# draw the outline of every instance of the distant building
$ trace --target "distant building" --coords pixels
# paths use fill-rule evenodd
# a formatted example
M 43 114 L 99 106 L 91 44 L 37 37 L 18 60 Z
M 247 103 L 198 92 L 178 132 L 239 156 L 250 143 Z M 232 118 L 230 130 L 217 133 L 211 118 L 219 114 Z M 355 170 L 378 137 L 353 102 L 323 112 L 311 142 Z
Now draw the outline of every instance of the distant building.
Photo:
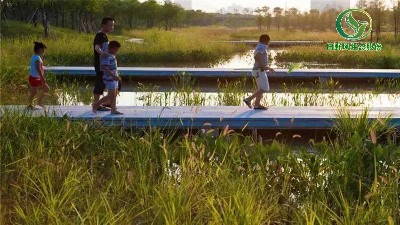
M 350 0 L 311 0 L 311 9 L 316 9 L 320 11 L 320 12 L 324 11 L 328 9 L 335 9 L 342 10 L 350 8 Z
M 233 4 L 233 5 L 227 7 L 226 10 L 227 13 L 242 13 L 244 9 L 244 7 L 241 7 L 243 6 Z
M 253 10 L 250 8 L 246 8 L 242 6 L 234 4 L 230 5 L 232 6 L 227 6 L 226 8 L 222 8 L 217 12 L 224 14 L 228 13 L 235 14 L 251 14 Z
M 192 0 L 175 0 L 174 2 L 182 7 L 187 10 L 191 10 L 192 8 Z

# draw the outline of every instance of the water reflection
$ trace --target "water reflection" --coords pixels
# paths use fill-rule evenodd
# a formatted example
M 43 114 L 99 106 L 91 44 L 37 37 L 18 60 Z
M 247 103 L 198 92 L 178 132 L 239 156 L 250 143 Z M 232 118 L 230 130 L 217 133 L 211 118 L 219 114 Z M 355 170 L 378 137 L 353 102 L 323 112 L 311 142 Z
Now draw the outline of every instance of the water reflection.
M 400 107 L 400 94 L 349 93 L 267 93 L 264 97 L 265 105 L 276 106 L 351 106 L 374 107 Z M 170 106 L 193 105 L 213 106 L 224 105 L 243 105 L 242 101 L 243 97 L 252 93 L 232 93 L 210 92 L 206 93 L 202 92 L 184 92 L 186 93 L 167 91 L 169 92 L 121 92 L 117 100 L 117 105 L 122 106 L 144 106 L 148 105 L 157 106 Z M 82 95 L 78 96 L 71 93 L 62 93 L 58 98 L 58 104 L 63 105 L 89 105 L 91 94 L 88 92 L 86 97 L 82 98 Z
M 252 68 L 254 63 L 254 59 L 253 50 L 250 50 L 246 52 L 247 53 L 234 55 L 231 59 L 222 61 L 214 65 L 209 66 L 212 68 L 231 68 L 244 69 L 248 69 Z M 274 59 L 278 53 L 286 52 L 288 50 L 282 49 L 269 49 L 268 51 L 269 57 L 268 55 L 269 66 L 273 68 L 287 68 L 293 63 L 289 62 L 278 62 Z M 325 64 L 309 62 L 303 63 L 303 68 L 307 69 L 316 68 L 314 69 L 321 68 L 339 68 L 339 64 Z
M 121 66 L 129 66 L 152 67 L 176 67 L 199 68 L 204 68 L 202 67 L 211 68 L 228 68 L 247 69 L 251 69 L 254 63 L 253 48 L 243 53 L 239 53 L 234 55 L 228 59 L 221 59 L 219 62 L 215 63 L 198 62 L 188 63 L 177 62 L 173 63 L 169 62 L 161 63 L 141 63 L 137 65 L 127 65 L 121 62 Z M 269 55 L 268 60 L 270 66 L 274 68 L 288 68 L 293 62 L 278 62 L 274 59 L 278 53 L 288 51 L 284 49 L 269 49 L 268 52 Z M 339 68 L 339 64 L 323 64 L 315 62 L 303 62 L 303 68 Z

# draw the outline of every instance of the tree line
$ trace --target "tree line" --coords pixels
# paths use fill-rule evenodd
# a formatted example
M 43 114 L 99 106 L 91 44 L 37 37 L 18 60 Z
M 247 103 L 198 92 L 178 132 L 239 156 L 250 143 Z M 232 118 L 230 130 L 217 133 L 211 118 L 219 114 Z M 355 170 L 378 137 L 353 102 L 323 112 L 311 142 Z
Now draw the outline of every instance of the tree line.
M 106 15 L 112 17 L 117 21 L 116 28 L 152 28 L 157 27 L 161 29 L 170 30 L 174 27 L 218 25 L 224 25 L 236 27 L 241 26 L 256 26 L 260 29 L 267 28 L 286 29 L 284 30 L 298 29 L 309 31 L 316 31 L 335 30 L 335 21 L 340 11 L 336 9 L 328 9 L 321 12 L 315 9 L 305 12 L 301 12 L 296 8 L 283 9 L 279 7 L 271 8 L 267 6 L 257 8 L 252 11 L 248 11 L 246 15 L 235 13 L 226 14 L 216 13 L 207 13 L 200 10 L 185 10 L 181 6 L 168 2 L 160 4 L 155 0 L 148 0 L 144 2 L 137 0 L 2 0 L 1 5 L 1 20 L 17 20 L 37 24 L 42 24 L 46 35 L 48 35 L 50 25 L 75 29 L 81 32 L 94 32 L 98 30 L 101 18 Z M 393 8 L 385 6 L 384 0 L 358 0 L 357 7 L 366 10 L 371 16 L 373 20 L 373 32 L 378 41 L 382 31 L 393 31 L 396 38 L 399 38 L 400 26 L 400 0 L 393 0 Z
M 203 26 L 216 24 L 224 19 L 216 15 L 203 12 L 199 10 L 186 10 L 177 4 L 169 3 L 161 4 L 154 0 L 150 0 L 143 2 L 136 0 L 3 0 L 1 3 L 1 20 L 16 20 L 36 24 L 43 24 L 47 36 L 49 25 L 74 29 L 80 32 L 93 32 L 99 29 L 99 25 L 102 17 L 106 15 L 115 18 L 117 28 L 151 28 L 158 27 L 169 31 L 172 27 L 195 26 Z
M 307 12 L 301 12 L 296 8 L 290 8 L 286 10 L 280 7 L 276 7 L 272 9 L 267 6 L 261 7 L 254 10 L 256 14 L 256 24 L 259 29 L 275 27 L 277 29 L 284 29 L 288 30 L 295 29 L 299 29 L 307 31 L 315 31 L 336 30 L 335 21 L 341 10 L 335 9 L 327 9 L 321 12 L 319 10 L 313 9 Z M 400 38 L 399 36 L 400 30 L 400 0 L 393 0 L 393 6 L 388 8 L 383 0 L 374 0 L 370 1 L 364 0 L 359 0 L 356 7 L 364 10 L 369 13 L 373 21 L 372 28 L 377 42 L 381 37 L 381 32 L 385 31 L 394 33 L 396 39 Z

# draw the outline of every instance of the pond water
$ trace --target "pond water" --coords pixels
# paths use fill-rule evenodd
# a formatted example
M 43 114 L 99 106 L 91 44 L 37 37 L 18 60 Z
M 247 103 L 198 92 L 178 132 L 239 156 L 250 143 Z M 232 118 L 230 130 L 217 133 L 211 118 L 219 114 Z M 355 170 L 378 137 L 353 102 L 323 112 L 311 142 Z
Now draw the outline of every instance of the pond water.
M 400 94 L 382 94 L 364 93 L 360 94 L 350 93 L 266 93 L 263 100 L 266 105 L 275 106 L 352 106 L 375 107 L 400 107 Z M 158 106 L 198 105 L 210 106 L 227 105 L 244 105 L 242 101 L 243 97 L 251 94 L 250 92 L 246 93 L 196 92 L 175 92 L 169 91 L 167 92 L 121 92 L 117 99 L 117 105 L 122 106 L 143 106 L 147 105 Z M 89 105 L 91 96 L 89 91 L 85 96 L 67 93 L 60 94 L 57 101 L 59 105 Z
M 160 80 L 156 79 L 140 81 L 143 85 L 138 85 L 138 81 L 124 81 L 123 90 L 117 100 L 119 106 L 138 106 L 149 105 L 164 106 L 187 105 L 206 105 L 210 106 L 227 105 L 243 105 L 242 99 L 246 96 L 250 95 L 253 90 L 251 82 L 241 83 L 231 94 L 232 90 L 225 90 L 218 87 L 218 83 L 214 81 L 204 81 L 198 82 L 194 85 L 189 83 L 190 87 L 189 93 L 185 92 L 176 92 L 170 87 L 175 85 L 169 80 Z M 296 88 L 284 89 L 285 84 L 271 82 L 271 92 L 264 95 L 264 100 L 266 105 L 285 106 L 347 106 L 382 107 L 395 106 L 400 107 L 400 93 L 374 93 L 374 83 L 370 83 L 365 85 L 358 83 L 347 83 L 333 86 L 334 91 L 319 87 L 315 83 L 302 85 L 310 88 L 306 93 Z M 254 62 L 253 55 L 253 50 L 248 50 L 247 52 L 235 55 L 228 60 L 223 60 L 216 64 L 206 66 L 214 68 L 237 68 L 241 69 L 252 68 Z M 91 97 L 91 84 L 89 89 L 81 87 L 79 93 L 74 93 L 70 91 L 62 91 L 59 95 L 57 101 L 59 105 L 89 105 Z M 269 49 L 269 66 L 276 68 L 284 68 L 291 63 L 277 63 L 274 57 L 281 52 L 287 51 L 284 49 Z M 306 68 L 338 68 L 338 65 L 332 64 L 307 63 L 303 65 Z M 181 65 L 157 65 L 166 67 L 171 66 L 183 66 Z M 195 88 L 197 92 L 190 92 Z M 357 92 L 354 87 L 360 88 Z M 199 64 L 195 66 L 205 66 Z M 156 66 L 154 65 L 144 65 L 147 66 Z
M 321 88 L 320 84 L 308 81 L 300 84 L 300 88 L 292 84 L 288 84 L 272 81 L 271 84 L 271 92 L 264 94 L 264 104 L 272 106 L 346 106 L 381 107 L 400 107 L 400 92 L 395 92 L 387 91 L 394 88 L 383 88 L 379 89 L 379 93 L 376 92 L 376 86 L 380 86 L 373 83 L 358 82 L 358 83 L 347 82 L 339 85 L 335 85 L 329 89 L 325 88 Z M 121 92 L 117 100 L 119 106 L 140 106 L 147 105 L 164 106 L 187 105 L 204 105 L 208 106 L 229 105 L 244 105 L 242 99 L 246 96 L 250 95 L 253 90 L 253 84 L 251 79 L 237 85 L 226 89 L 219 87 L 219 83 L 215 81 L 199 81 L 194 85 L 190 84 L 189 93 L 185 92 L 175 92 L 176 88 L 171 88 L 175 85 L 170 80 L 150 80 L 140 81 L 143 85 L 138 85 L 138 80 L 124 80 L 123 92 Z M 51 97 L 51 104 L 68 105 L 90 105 L 92 96 L 91 92 L 92 86 L 90 80 L 83 79 L 73 88 L 62 88 L 58 90 L 56 94 Z M 218 68 L 251 68 L 254 62 L 252 49 L 242 54 L 238 54 L 227 60 L 222 61 L 214 65 L 208 65 L 209 67 Z M 285 64 L 277 63 L 274 58 L 278 53 L 286 51 L 285 49 L 269 49 L 270 66 L 274 68 L 280 68 L 285 67 Z M 307 68 L 337 68 L 338 65 L 328 64 L 309 63 L 304 65 Z M 22 95 L 23 99 L 13 101 L 13 104 L 24 104 L 26 99 Z M 85 86 L 85 83 L 89 83 L 89 86 Z M 197 92 L 191 92 L 193 88 Z M 67 82 L 67 86 L 71 84 Z
M 247 69 L 252 68 L 254 63 L 254 59 L 253 50 L 249 50 L 246 52 L 241 54 L 237 54 L 228 60 L 225 60 L 213 65 L 210 65 L 211 68 L 228 68 Z M 288 68 L 291 62 L 277 62 L 275 59 L 276 55 L 287 50 L 283 49 L 268 49 L 268 58 L 269 66 L 273 68 Z M 339 68 L 339 64 L 328 64 L 314 63 L 310 62 L 308 63 L 303 63 L 303 66 L 305 69 L 310 68 Z
M 250 49 L 243 53 L 239 53 L 234 55 L 228 59 L 222 59 L 216 63 L 207 63 L 201 62 L 187 63 L 181 63 L 177 62 L 173 63 L 169 62 L 165 63 L 143 63 L 133 66 L 141 67 L 177 67 L 200 68 L 230 68 L 245 69 L 249 69 L 253 67 L 254 61 L 253 49 Z M 283 48 L 278 49 L 274 48 L 268 50 L 268 58 L 269 66 L 273 68 L 288 68 L 293 62 L 276 62 L 275 58 L 277 54 L 287 51 Z M 303 68 L 339 68 L 339 64 L 323 64 L 315 62 L 307 62 L 303 64 Z M 121 66 L 131 66 L 133 65 L 126 65 L 121 62 Z

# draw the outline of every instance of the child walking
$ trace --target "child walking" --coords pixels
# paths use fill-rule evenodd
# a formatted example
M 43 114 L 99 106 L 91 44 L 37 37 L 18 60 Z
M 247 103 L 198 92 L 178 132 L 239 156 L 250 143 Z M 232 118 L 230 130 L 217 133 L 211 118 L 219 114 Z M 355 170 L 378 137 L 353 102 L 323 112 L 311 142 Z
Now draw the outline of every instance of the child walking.
M 33 100 L 37 93 L 40 88 L 41 92 L 38 98 L 37 104 L 40 108 L 45 109 L 43 101 L 50 89 L 45 79 L 44 74 L 43 63 L 42 58 L 46 50 L 46 46 L 41 42 L 34 42 L 34 54 L 31 58 L 30 63 L 30 67 L 28 80 L 30 85 L 30 92 L 28 100 L 28 104 L 27 109 L 40 109 L 34 106 Z
M 116 98 L 118 91 L 118 83 L 121 79 L 117 71 L 117 61 L 116 56 L 121 46 L 119 42 L 115 41 L 110 41 L 108 45 L 108 55 L 102 58 L 100 65 L 101 65 L 101 71 L 103 71 L 103 81 L 107 90 L 107 96 L 103 97 L 98 101 L 93 103 L 92 108 L 93 113 L 96 113 L 97 109 L 105 102 L 110 102 L 111 110 L 111 114 L 121 115 L 124 114 L 116 110 Z

